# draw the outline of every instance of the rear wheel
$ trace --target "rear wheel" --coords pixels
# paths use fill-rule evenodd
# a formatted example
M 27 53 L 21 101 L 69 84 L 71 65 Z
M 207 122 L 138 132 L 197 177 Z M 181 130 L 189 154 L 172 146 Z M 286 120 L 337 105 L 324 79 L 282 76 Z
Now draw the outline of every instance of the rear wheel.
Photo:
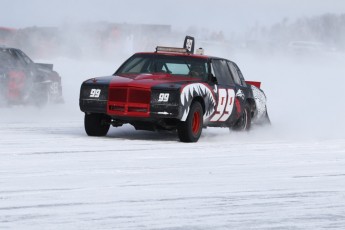
M 110 127 L 110 118 L 107 116 L 103 114 L 91 113 L 93 114 L 85 114 L 84 121 L 84 125 L 87 135 L 92 136 L 105 136 L 107 133 Z
M 241 116 L 233 127 L 233 130 L 241 131 L 243 130 L 248 131 L 250 129 L 251 125 L 251 109 L 250 104 L 247 103 L 245 106 L 245 108 Z
M 180 141 L 185 142 L 197 142 L 201 135 L 203 124 L 203 111 L 202 107 L 200 103 L 196 101 L 192 105 L 188 116 L 185 122 L 181 121 L 180 122 L 177 129 L 178 130 L 178 134 Z

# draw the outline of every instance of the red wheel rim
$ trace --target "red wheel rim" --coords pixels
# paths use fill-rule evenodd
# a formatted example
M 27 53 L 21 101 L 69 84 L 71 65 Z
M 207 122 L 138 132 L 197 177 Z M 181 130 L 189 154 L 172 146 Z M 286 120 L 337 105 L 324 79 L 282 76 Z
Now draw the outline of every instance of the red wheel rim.
M 197 135 L 200 129 L 200 114 L 197 110 L 196 112 L 194 112 L 193 116 L 192 127 L 192 131 L 194 135 Z

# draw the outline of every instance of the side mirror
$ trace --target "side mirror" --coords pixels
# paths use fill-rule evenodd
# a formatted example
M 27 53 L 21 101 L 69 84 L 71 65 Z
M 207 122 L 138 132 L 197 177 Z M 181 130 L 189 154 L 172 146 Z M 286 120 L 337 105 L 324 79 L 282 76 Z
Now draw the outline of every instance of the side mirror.
M 218 84 L 217 78 L 211 73 L 208 75 L 208 82 L 215 84 Z

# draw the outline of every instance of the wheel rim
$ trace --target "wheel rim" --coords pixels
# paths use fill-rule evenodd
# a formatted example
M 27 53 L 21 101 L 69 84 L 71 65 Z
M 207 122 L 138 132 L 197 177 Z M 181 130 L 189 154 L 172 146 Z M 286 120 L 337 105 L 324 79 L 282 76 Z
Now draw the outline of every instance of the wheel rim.
M 201 122 L 200 114 L 197 110 L 196 112 L 194 112 L 193 116 L 192 127 L 192 131 L 194 135 L 197 135 L 200 129 L 200 120 Z

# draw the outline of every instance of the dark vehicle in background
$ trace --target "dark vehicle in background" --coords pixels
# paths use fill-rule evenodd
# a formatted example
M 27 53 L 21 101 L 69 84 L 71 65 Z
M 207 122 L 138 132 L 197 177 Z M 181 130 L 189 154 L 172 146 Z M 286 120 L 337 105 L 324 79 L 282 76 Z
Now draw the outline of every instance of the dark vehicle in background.
M 203 55 L 199 48 L 199 54 L 194 54 L 194 38 L 186 36 L 184 48 L 157 47 L 156 52 L 136 53 L 125 62 L 112 76 L 88 79 L 82 83 L 80 95 L 80 108 L 85 114 L 84 122 L 86 133 L 90 136 L 102 136 L 106 135 L 111 125 L 115 127 L 128 123 L 132 125 L 139 130 L 176 130 L 180 140 L 184 142 L 197 142 L 204 127 L 226 127 L 236 130 L 249 130 L 252 123 L 269 123 L 266 104 L 266 96 L 260 88 L 260 82 L 253 82 L 245 81 L 241 72 L 237 65 L 232 61 L 222 58 Z
M 24 52 L 19 49 L 0 46 L 0 105 L 4 106 L 18 104 L 30 104 L 40 106 L 50 103 L 59 103 L 63 102 L 61 80 L 61 78 L 58 73 L 53 70 L 53 64 L 34 63 Z

